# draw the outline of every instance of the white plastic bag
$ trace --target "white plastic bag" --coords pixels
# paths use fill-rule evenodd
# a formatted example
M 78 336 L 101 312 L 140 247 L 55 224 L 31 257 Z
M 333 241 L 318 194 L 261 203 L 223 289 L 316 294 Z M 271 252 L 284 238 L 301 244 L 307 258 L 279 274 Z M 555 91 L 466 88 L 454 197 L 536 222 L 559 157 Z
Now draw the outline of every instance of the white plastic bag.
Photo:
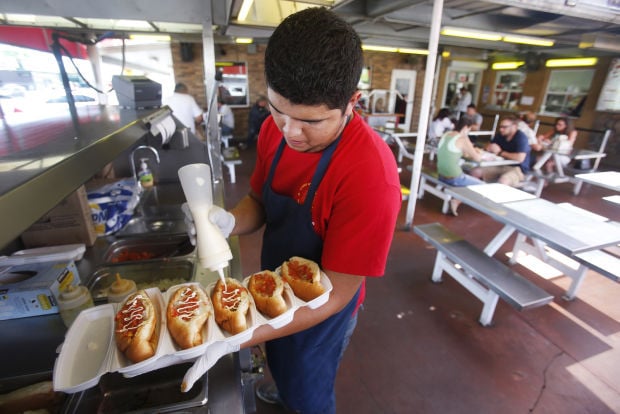
M 139 201 L 140 188 L 137 182 L 133 179 L 126 179 L 110 184 L 105 185 L 95 190 L 88 192 L 88 199 L 91 211 L 92 219 L 98 236 L 110 235 L 121 229 L 132 217 L 135 208 Z

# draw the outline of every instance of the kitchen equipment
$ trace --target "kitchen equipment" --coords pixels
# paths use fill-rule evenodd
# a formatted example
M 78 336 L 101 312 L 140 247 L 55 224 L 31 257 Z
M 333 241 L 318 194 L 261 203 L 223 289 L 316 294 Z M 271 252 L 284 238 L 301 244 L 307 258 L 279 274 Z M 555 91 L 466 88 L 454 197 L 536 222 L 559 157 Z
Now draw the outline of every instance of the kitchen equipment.
M 120 274 L 116 272 L 115 278 L 116 280 L 109 287 L 107 296 L 108 302 L 113 303 L 118 303 L 122 301 L 129 295 L 137 291 L 137 287 L 135 281 L 127 279 L 121 278 Z
M 102 303 L 106 301 L 111 301 L 108 298 L 110 288 L 116 279 L 116 273 L 120 274 L 121 278 L 131 280 L 136 283 L 138 289 L 143 289 L 151 287 L 158 287 L 162 292 L 167 290 L 171 286 L 191 281 L 194 271 L 194 262 L 183 258 L 173 258 L 169 259 L 164 259 L 133 262 L 127 262 L 99 267 L 88 279 L 88 287 L 96 303 Z
M 198 256 L 200 263 L 203 267 L 212 271 L 217 271 L 222 279 L 224 278 L 223 269 L 227 267 L 232 257 L 230 247 L 220 231 L 208 218 L 209 209 L 213 206 L 211 171 L 207 164 L 197 163 L 187 165 L 179 169 L 178 174 L 188 205 L 193 217 L 196 229 Z
M 69 328 L 75 319 L 81 311 L 94 306 L 93 300 L 87 288 L 81 284 L 76 286 L 70 286 L 64 291 L 59 294 L 57 299 L 60 315 L 66 327 Z

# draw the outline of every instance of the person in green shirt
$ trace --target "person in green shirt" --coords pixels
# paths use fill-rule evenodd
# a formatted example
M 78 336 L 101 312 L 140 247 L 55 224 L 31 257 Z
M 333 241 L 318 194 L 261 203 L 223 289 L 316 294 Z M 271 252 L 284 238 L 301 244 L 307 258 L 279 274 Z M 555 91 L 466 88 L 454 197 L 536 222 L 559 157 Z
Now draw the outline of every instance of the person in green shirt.
M 454 130 L 444 133 L 439 142 L 437 150 L 437 170 L 440 181 L 452 186 L 463 186 L 483 184 L 484 182 L 464 172 L 461 167 L 461 159 L 462 157 L 476 161 L 481 161 L 481 154 L 479 150 L 474 147 L 468 136 L 474 121 L 471 117 L 464 116 L 459 119 Z M 451 212 L 454 216 L 458 215 L 457 210 L 460 203 L 457 199 L 450 199 L 450 206 Z

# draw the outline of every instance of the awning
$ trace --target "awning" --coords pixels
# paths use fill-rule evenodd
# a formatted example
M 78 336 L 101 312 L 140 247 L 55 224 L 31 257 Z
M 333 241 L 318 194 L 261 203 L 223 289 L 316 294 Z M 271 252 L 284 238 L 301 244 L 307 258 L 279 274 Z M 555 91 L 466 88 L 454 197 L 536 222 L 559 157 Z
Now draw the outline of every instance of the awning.
M 10 45 L 29 48 L 47 52 L 51 52 L 52 34 L 55 30 L 31 27 L 7 26 L 0 26 L 0 43 L 4 43 Z M 70 53 L 72 58 L 88 59 L 87 46 L 82 44 L 69 41 L 65 39 L 60 39 L 61 45 Z

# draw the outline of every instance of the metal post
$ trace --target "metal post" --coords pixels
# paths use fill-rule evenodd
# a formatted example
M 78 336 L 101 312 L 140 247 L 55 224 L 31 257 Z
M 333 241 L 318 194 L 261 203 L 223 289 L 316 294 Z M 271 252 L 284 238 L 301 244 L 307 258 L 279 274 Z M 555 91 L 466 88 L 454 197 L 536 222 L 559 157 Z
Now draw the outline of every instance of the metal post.
M 429 54 L 427 58 L 425 77 L 421 106 L 416 144 L 410 188 L 410 195 L 407 206 L 405 228 L 411 231 L 417 196 L 421 169 L 429 117 L 437 56 L 439 35 L 443 8 L 443 0 L 435 0 L 434 2 L 429 42 Z

